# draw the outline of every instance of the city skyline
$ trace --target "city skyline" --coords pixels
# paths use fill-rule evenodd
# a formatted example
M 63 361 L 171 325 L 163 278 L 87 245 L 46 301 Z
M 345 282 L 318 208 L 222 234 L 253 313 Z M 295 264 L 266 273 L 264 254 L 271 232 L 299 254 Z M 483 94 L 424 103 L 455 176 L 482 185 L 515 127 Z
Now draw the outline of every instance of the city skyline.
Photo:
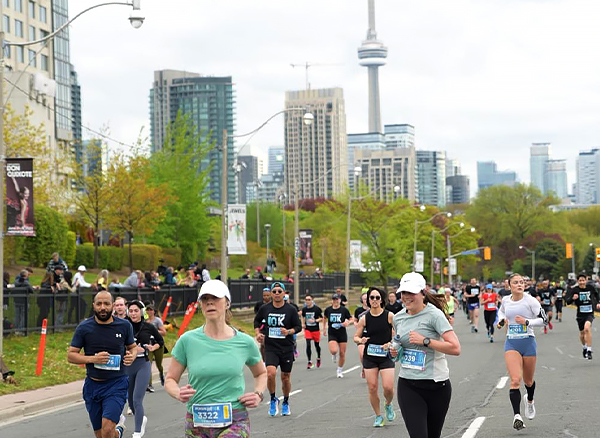
M 410 123 L 417 131 L 416 149 L 444 151 L 461 162 L 464 174 L 471 176 L 474 190 L 477 161 L 495 161 L 499 168 L 515 170 L 522 182 L 529 182 L 529 146 L 535 142 L 551 142 L 556 156 L 567 159 L 570 188 L 575 179 L 575 162 L 578 152 L 599 146 L 600 128 L 596 122 L 600 107 L 595 91 L 597 61 L 585 53 L 592 53 L 600 32 L 595 25 L 600 6 L 587 1 L 488 2 L 460 1 L 459 9 L 434 0 L 425 4 L 377 2 L 377 27 L 390 51 L 386 67 L 380 71 L 382 123 Z M 174 0 L 172 10 L 149 0 L 142 3 L 146 20 L 141 30 L 134 32 L 119 7 L 100 9 L 96 18 L 83 18 L 71 27 L 71 62 L 77 66 L 83 93 L 83 124 L 97 129 L 108 124 L 111 137 L 128 144 L 134 144 L 142 125 L 148 135 L 147 90 L 151 86 L 153 70 L 175 68 L 210 75 L 233 75 L 237 94 L 237 133 L 249 132 L 282 108 L 286 91 L 304 89 L 304 69 L 292 69 L 288 63 L 309 62 L 342 63 L 338 66 L 313 66 L 307 71 L 312 88 L 342 87 L 345 93 L 349 132 L 367 132 L 367 91 L 364 69 L 356 62 L 356 48 L 364 37 L 366 1 L 344 2 L 333 0 L 325 4 L 310 0 L 299 10 L 270 1 L 258 1 L 251 5 L 235 0 L 226 8 L 218 4 Z M 242 154 L 252 153 L 266 160 L 268 146 L 283 145 L 283 120 L 275 119 L 253 138 Z M 96 2 L 89 0 L 71 2 L 70 16 Z M 110 31 L 99 27 L 99 23 L 109 23 Z M 181 19 L 183 11 L 195 20 Z M 325 38 L 319 29 L 329 29 Z M 510 21 L 510 34 L 505 32 Z

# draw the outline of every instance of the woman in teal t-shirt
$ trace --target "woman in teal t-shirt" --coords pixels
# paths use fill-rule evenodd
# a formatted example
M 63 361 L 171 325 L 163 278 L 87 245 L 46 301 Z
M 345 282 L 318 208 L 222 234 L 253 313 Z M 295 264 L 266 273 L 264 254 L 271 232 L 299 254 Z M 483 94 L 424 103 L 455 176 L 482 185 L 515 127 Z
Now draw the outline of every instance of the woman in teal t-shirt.
M 257 345 L 253 338 L 234 329 L 227 324 L 227 315 L 231 299 L 230 293 L 226 285 L 219 280 L 210 280 L 203 284 L 199 295 L 202 311 L 206 319 L 205 325 L 195 330 L 185 333 L 177 342 L 172 352 L 172 358 L 165 382 L 165 389 L 172 397 L 187 404 L 185 436 L 202 438 L 217 436 L 224 438 L 235 437 L 248 437 L 250 433 L 250 426 L 247 408 L 256 408 L 263 399 L 263 393 L 266 388 L 267 374 Z M 248 366 L 254 377 L 254 392 L 245 392 L 244 366 Z M 179 380 L 187 367 L 189 384 L 179 388 Z

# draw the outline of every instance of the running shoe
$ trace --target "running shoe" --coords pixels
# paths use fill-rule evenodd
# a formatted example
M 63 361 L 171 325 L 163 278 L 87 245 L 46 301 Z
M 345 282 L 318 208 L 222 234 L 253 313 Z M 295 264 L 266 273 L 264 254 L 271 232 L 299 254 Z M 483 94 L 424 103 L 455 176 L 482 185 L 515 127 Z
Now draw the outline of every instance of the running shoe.
M 148 388 L 147 386 L 146 391 L 150 393 L 154 393 L 155 391 L 152 385 L 148 385 Z
M 553 326 L 551 322 L 548 323 L 548 327 L 551 331 L 553 328 Z
M 521 430 L 525 428 L 526 427 L 521 416 L 519 414 L 515 414 L 514 416 L 513 423 L 513 428 L 517 430 Z
M 140 432 L 134 432 L 132 436 L 132 438 L 142 438 L 142 436 Z
M 543 331 L 544 334 L 547 334 L 548 333 L 548 329 L 547 326 L 544 326 Z
M 120 437 L 123 438 L 124 434 L 125 429 L 126 431 L 125 423 L 126 419 L 125 416 L 121 415 L 118 423 L 116 427 L 116 430 L 120 433 Z
M 344 377 L 343 372 L 341 369 L 338 369 L 336 374 L 337 378 L 342 378 Z
M 308 369 L 310 369 L 314 367 L 314 366 L 311 361 L 308 361 L 307 368 Z
M 530 420 L 534 419 L 536 414 L 535 406 L 533 401 L 531 402 L 528 401 L 527 394 L 525 394 L 523 400 L 524 400 L 525 408 L 525 413 L 526 417 Z
M 147 419 L 148 420 L 146 416 L 144 416 L 143 419 L 140 431 L 140 438 L 144 436 L 146 428 L 147 423 Z
M 477 327 L 472 327 L 474 328 L 474 332 L 477 333 L 478 333 L 478 331 Z
M 471 333 L 474 333 L 475 331 L 475 330 L 474 326 L 471 326 Z
M 494 339 L 493 336 L 490 336 L 490 343 L 494 343 Z
M 384 417 L 380 415 L 378 416 L 376 416 L 375 421 L 373 425 L 373 427 L 383 427 L 384 425 Z
M 587 358 L 588 360 L 592 360 L 592 350 L 587 350 Z
M 294 357 L 297 358 L 299 357 L 299 353 L 297 349 L 298 348 L 294 348 Z
M 280 403 L 279 399 L 275 398 L 274 398 L 272 399 L 271 399 L 269 411 L 269 415 L 273 417 L 277 415 L 279 412 L 279 403 Z
M 337 354 L 333 354 L 332 357 L 332 362 L 335 363 L 337 362 Z
M 316 364 L 317 368 L 320 368 L 321 364 L 321 359 L 319 358 L 317 358 Z
M 583 351 L 583 357 L 584 359 L 587 358 L 587 352 L 588 352 L 587 348 L 584 348 Z
M 386 403 L 385 408 L 386 420 L 390 422 L 394 420 L 396 416 L 396 414 L 393 407 L 393 404 L 389 404 L 388 406 Z
M 291 415 L 291 411 L 289 406 L 289 402 L 284 401 L 282 405 L 282 410 L 281 415 L 283 416 L 287 416 Z
M 164 377 L 163 373 L 160 373 L 159 378 L 160 376 L 161 386 L 164 386 L 165 381 L 165 377 Z

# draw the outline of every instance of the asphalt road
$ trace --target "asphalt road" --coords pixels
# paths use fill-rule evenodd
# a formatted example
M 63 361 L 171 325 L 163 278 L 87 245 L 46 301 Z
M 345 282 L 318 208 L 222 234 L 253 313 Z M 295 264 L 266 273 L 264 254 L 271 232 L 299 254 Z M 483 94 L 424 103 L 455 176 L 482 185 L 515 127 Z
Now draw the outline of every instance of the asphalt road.
M 512 429 L 512 410 L 508 397 L 507 375 L 503 358 L 504 333 L 497 334 L 495 344 L 488 343 L 483 318 L 480 322 L 478 334 L 471 334 L 464 314 L 457 313 L 455 328 L 462 346 L 462 355 L 449 360 L 453 390 L 453 397 L 443 433 L 443 437 L 509 437 L 516 436 L 539 437 L 595 437 L 600 435 L 600 384 L 598 380 L 599 346 L 597 359 L 589 361 L 582 358 L 574 309 L 565 309 L 563 323 L 555 323 L 555 328 L 545 336 L 537 328 L 538 349 L 536 402 L 537 416 L 533 421 L 525 420 L 527 428 L 519 432 Z M 299 341 L 300 356 L 293 371 L 293 392 L 289 402 L 293 413 L 290 417 L 268 417 L 266 404 L 251 412 L 252 436 L 297 438 L 314 437 L 340 438 L 363 437 L 408 437 L 399 410 L 397 420 L 377 430 L 372 427 L 374 419 L 368 400 L 365 381 L 361 379 L 356 346 L 349 343 L 346 371 L 343 379 L 335 378 L 335 367 L 323 341 L 323 366 L 319 369 L 307 370 L 303 339 Z M 47 438 L 77 438 L 93 436 L 84 405 L 80 404 L 0 427 L 0 438 L 18 438 L 43 436 Z M 159 386 L 156 392 L 145 397 L 146 413 L 149 419 L 145 438 L 183 437 L 184 405 L 170 398 Z M 128 416 L 126 437 L 132 436 L 133 418 Z M 600 335 L 595 329 L 596 344 L 600 346 Z

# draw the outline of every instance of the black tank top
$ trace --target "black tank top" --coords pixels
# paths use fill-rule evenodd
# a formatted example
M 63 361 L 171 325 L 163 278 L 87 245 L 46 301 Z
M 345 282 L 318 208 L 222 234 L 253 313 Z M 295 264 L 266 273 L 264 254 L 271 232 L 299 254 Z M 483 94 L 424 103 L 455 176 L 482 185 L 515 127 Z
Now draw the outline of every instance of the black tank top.
M 389 312 L 388 310 L 384 310 L 381 315 L 376 317 L 372 315 L 370 311 L 366 312 L 365 317 L 365 326 L 368 331 L 368 335 L 369 339 L 366 344 L 383 345 L 391 341 L 392 339 L 392 327 L 389 323 L 388 319 Z

